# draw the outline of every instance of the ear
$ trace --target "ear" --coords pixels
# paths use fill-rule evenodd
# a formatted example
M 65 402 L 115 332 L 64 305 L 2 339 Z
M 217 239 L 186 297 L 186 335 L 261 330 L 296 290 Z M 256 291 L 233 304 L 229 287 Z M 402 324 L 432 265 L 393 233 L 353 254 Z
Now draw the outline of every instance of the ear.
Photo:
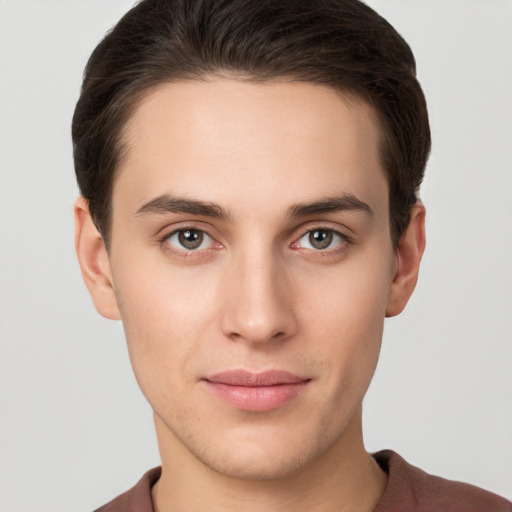
M 422 203 L 418 201 L 413 208 L 410 221 L 400 240 L 398 248 L 396 250 L 396 271 L 390 287 L 386 312 L 387 317 L 395 316 L 401 313 L 405 307 L 415 288 L 418 279 L 419 267 L 425 247 L 425 209 Z
M 84 280 L 97 311 L 103 316 L 110 319 L 117 320 L 121 318 L 114 289 L 109 258 L 104 242 L 91 217 L 87 200 L 80 196 L 76 201 L 74 207 L 75 241 L 75 247 Z

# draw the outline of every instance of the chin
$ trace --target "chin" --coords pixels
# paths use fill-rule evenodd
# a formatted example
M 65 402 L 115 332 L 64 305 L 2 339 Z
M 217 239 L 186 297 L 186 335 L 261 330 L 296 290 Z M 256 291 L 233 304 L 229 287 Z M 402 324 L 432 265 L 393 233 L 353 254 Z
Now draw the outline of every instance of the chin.
M 203 454 L 201 462 L 214 471 L 227 477 L 250 481 L 258 481 L 279 480 L 288 478 L 298 473 L 311 462 L 310 457 L 295 452 L 286 456 L 286 454 L 264 453 L 257 455 L 249 454 L 243 448 L 239 453 L 235 453 L 230 456 L 217 457 L 216 454 Z
M 209 444 L 201 446 L 190 444 L 186 447 L 202 464 L 218 473 L 228 477 L 243 480 L 259 481 L 284 479 L 295 475 L 308 466 L 328 448 L 320 443 L 311 435 L 293 435 L 289 428 L 284 431 L 280 429 L 264 428 L 255 432 L 239 431 L 237 436 L 233 431 L 229 439 L 217 436 Z

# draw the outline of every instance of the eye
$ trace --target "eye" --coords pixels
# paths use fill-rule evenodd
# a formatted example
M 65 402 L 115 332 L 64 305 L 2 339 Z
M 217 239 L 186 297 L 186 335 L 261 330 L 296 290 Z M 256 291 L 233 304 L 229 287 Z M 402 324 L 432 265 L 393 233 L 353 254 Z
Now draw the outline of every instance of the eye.
M 301 248 L 320 250 L 331 249 L 341 245 L 347 240 L 344 236 L 331 229 L 314 229 L 306 233 L 299 239 L 298 244 Z
M 210 236 L 203 231 L 196 229 L 183 229 L 174 232 L 166 238 L 166 243 L 179 250 L 192 251 L 210 248 L 214 242 Z

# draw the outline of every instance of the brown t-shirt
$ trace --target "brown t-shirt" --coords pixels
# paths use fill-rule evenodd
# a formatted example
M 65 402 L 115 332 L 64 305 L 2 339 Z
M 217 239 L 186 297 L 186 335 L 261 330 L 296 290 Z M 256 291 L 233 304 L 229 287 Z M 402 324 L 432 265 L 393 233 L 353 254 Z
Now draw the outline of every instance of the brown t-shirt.
M 512 512 L 512 503 L 505 499 L 471 485 L 452 481 L 428 474 L 421 470 L 409 464 L 397 454 L 389 450 L 384 450 L 373 455 L 375 459 L 383 470 L 389 475 L 387 487 L 377 507 L 374 512 Z M 154 468 L 146 473 L 134 487 L 99 509 L 95 512 L 154 512 L 151 496 L 151 488 L 157 481 L 161 472 L 160 468 Z

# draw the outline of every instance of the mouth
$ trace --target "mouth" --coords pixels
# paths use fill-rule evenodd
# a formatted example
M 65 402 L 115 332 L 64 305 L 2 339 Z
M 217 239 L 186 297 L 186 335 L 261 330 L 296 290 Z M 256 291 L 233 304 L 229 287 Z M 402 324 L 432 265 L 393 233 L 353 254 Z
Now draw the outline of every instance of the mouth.
M 240 410 L 256 412 L 270 411 L 283 406 L 298 397 L 307 387 L 311 380 L 285 371 L 277 370 L 272 370 L 261 373 L 254 373 L 243 370 L 234 370 L 219 373 L 203 379 L 204 383 L 211 392 L 228 404 Z

